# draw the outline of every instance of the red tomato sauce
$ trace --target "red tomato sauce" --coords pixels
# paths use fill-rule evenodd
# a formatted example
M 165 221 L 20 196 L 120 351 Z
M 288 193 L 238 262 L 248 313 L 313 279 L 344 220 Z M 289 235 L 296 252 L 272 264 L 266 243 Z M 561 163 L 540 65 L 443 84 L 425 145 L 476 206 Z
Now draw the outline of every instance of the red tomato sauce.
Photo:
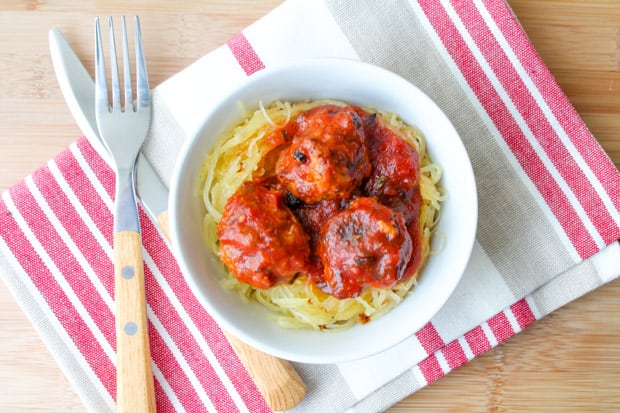
M 308 280 L 326 292 L 338 298 L 356 297 L 367 287 L 389 287 L 412 276 L 421 265 L 421 250 L 418 218 L 421 204 L 419 185 L 419 155 L 400 135 L 381 122 L 377 116 L 358 107 L 323 105 L 303 112 L 286 125 L 273 130 L 270 136 L 283 142 L 270 157 L 274 157 L 275 174 L 243 185 L 228 201 L 218 228 L 221 260 L 240 281 L 262 289 L 292 281 L 298 274 L 306 274 Z

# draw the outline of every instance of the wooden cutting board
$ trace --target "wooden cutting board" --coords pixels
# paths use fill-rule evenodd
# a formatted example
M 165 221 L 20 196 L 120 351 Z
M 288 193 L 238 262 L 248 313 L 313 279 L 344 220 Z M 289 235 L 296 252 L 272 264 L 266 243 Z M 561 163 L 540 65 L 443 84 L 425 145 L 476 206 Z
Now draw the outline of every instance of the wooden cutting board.
M 65 104 L 55 79 L 47 43 L 47 31 L 54 26 L 60 27 L 85 62 L 93 62 L 92 25 L 94 15 L 141 14 L 144 38 L 160 38 L 159 48 L 149 49 L 151 85 L 155 86 L 222 43 L 279 4 L 282 0 L 186 0 L 180 10 L 177 3 L 164 0 L 129 3 L 105 0 L 94 2 L 5 0 L 0 3 L 0 150 L 0 191 L 10 187 L 72 143 L 80 133 Z M 557 311 L 501 345 L 392 407 L 391 412 L 430 411 L 616 411 L 620 405 L 620 279 Z M 620 4 L 617 0 L 572 1 L 568 0 L 508 0 L 541 55 L 591 130 L 618 166 L 620 162 Z M 0 411 L 83 412 L 85 408 L 4 285 L 0 285 Z

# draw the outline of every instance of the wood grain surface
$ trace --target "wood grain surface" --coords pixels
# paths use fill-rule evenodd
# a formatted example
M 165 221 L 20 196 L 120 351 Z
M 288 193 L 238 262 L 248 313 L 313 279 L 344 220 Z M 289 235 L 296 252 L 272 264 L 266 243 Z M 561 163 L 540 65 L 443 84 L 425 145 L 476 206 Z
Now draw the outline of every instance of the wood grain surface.
M 92 72 L 93 50 L 92 29 L 94 16 L 140 14 L 148 58 L 151 86 L 155 86 L 222 43 L 279 4 L 281 0 L 252 1 L 236 0 L 189 0 L 179 3 L 164 0 L 136 1 L 2 0 L 0 6 L 0 192 L 14 184 L 72 143 L 81 134 L 64 102 L 53 72 L 47 41 L 47 31 L 58 26 Z M 620 411 L 620 280 L 617 280 L 560 309 L 504 343 L 392 407 L 389 412 L 438 411 L 480 412 L 545 411 Z M 616 164 L 620 165 L 620 4 L 617 0 L 572 1 L 568 0 L 508 0 L 542 57 L 591 130 Z M 0 412 L 83 412 L 84 407 L 33 328 L 4 285 L 0 285 Z

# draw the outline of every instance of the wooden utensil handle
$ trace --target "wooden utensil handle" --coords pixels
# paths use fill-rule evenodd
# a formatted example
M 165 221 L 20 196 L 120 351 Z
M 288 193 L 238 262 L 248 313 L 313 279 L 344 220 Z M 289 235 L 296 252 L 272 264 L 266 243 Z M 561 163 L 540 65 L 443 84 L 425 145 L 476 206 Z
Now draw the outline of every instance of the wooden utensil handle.
M 306 393 L 306 385 L 289 362 L 260 351 L 231 335 L 225 331 L 226 337 L 240 359 L 270 408 L 275 411 L 281 411 L 290 409 L 298 404 L 304 397 Z M 170 240 L 168 220 L 168 212 L 164 211 L 157 218 L 158 223 L 165 236 Z
M 256 349 L 226 332 L 225 333 L 226 337 L 242 362 L 271 409 L 275 411 L 281 411 L 290 409 L 295 406 L 302 400 L 306 393 L 306 386 L 293 367 L 288 361 L 267 354 Z
M 121 231 L 114 234 L 115 299 L 116 305 L 116 326 L 117 348 L 116 358 L 117 376 L 117 412 L 155 412 L 156 408 L 149 342 L 147 327 L 146 306 L 144 283 L 144 272 L 141 248 L 141 237 L 139 233 L 134 231 Z

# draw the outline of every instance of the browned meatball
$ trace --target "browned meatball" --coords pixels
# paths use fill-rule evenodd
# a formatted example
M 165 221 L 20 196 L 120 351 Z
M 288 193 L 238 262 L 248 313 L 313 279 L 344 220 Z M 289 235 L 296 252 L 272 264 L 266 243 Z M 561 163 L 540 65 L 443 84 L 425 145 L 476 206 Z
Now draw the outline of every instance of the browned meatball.
M 404 215 L 407 225 L 416 218 L 419 212 L 419 159 L 418 153 L 401 137 L 386 126 L 375 115 L 369 115 L 364 118 L 364 125 L 366 137 L 371 153 L 372 171 L 369 178 L 365 183 L 364 191 L 367 196 L 375 196 L 384 204 L 396 209 Z
M 240 281 L 261 289 L 269 288 L 277 284 L 290 281 L 297 273 L 305 271 L 309 254 L 309 238 L 292 212 L 284 205 L 282 192 L 265 186 L 256 182 L 243 183 L 237 192 L 227 201 L 222 218 L 218 226 L 218 236 L 220 243 L 219 256 L 226 266 Z
M 290 145 L 282 151 L 276 164 L 276 173 L 283 185 L 296 197 L 306 203 L 312 204 L 327 199 L 341 199 L 349 197 L 371 170 L 370 160 L 360 117 L 352 108 L 333 105 L 325 105 L 311 109 L 300 116 L 297 120 L 297 133 L 293 138 Z
M 327 292 L 339 298 L 357 297 L 366 285 L 379 288 L 391 286 L 402 280 L 413 250 L 413 244 L 402 214 L 380 203 L 375 198 L 358 198 L 351 202 L 348 208 L 331 217 L 322 228 L 318 243 L 317 254 L 324 266 L 323 277 L 327 286 Z

